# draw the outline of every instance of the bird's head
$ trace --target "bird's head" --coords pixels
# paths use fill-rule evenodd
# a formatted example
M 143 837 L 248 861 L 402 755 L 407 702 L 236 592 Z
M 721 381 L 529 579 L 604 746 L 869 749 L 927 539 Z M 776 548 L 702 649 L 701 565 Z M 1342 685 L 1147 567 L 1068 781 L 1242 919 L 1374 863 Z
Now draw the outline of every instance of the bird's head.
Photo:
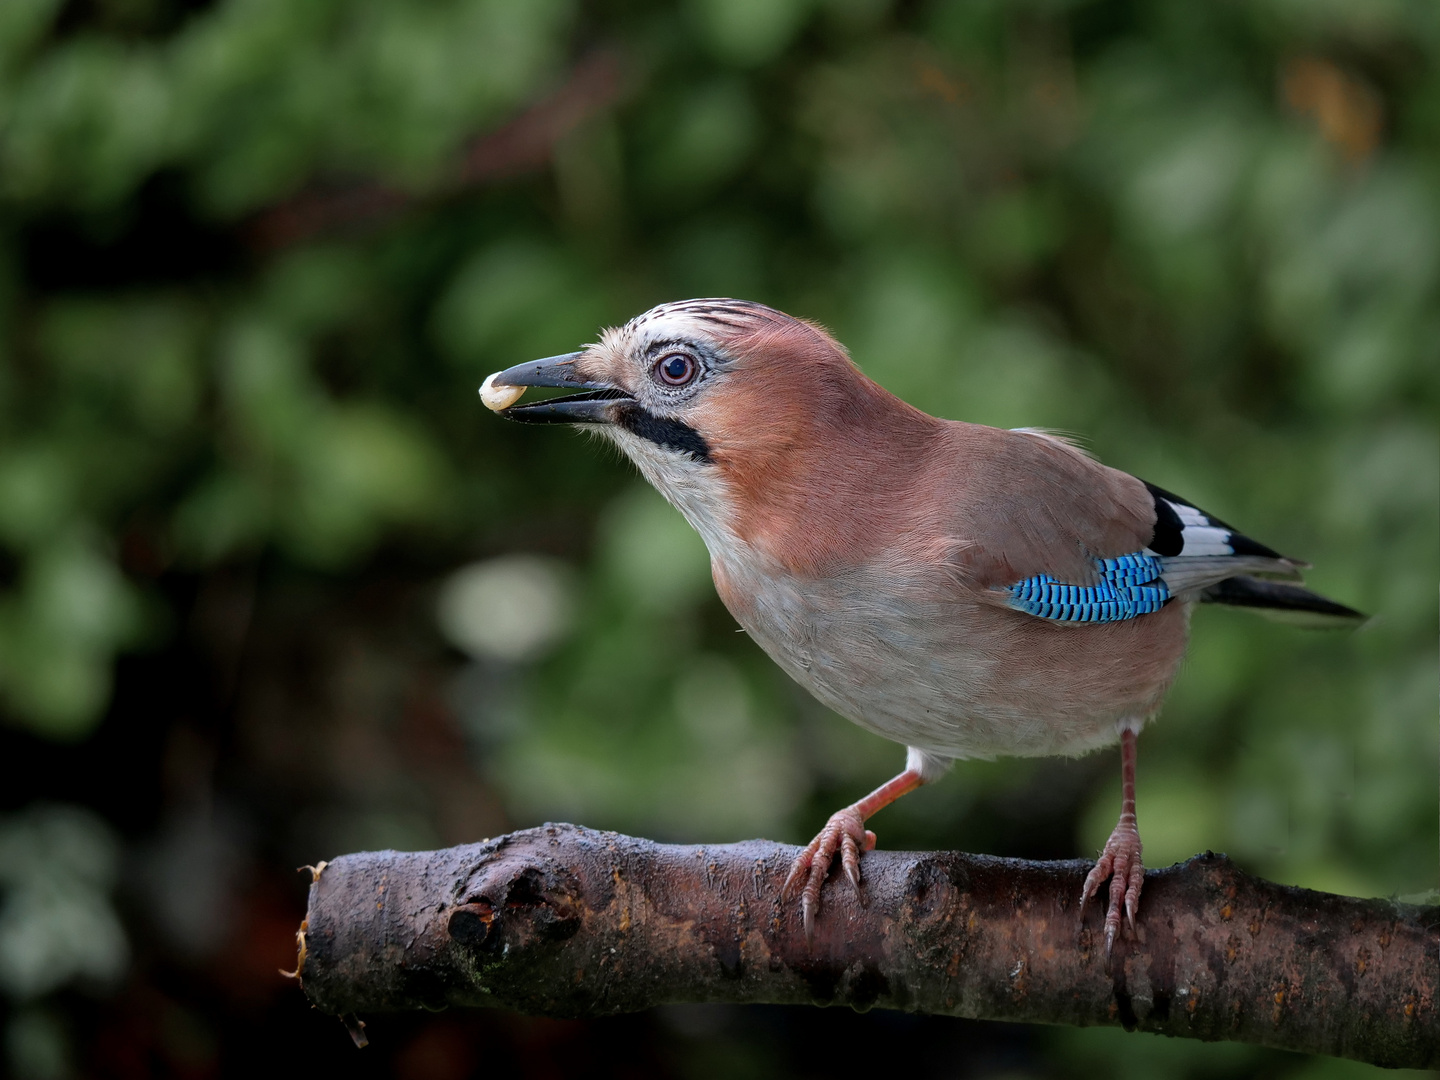
M 713 550 L 721 535 L 745 535 L 742 518 L 786 495 L 833 482 L 837 464 L 855 465 L 854 456 L 897 435 L 896 409 L 913 418 L 922 417 L 862 375 L 839 344 L 820 327 L 759 304 L 732 299 L 698 299 L 662 304 L 603 334 L 599 342 L 577 352 L 516 365 L 489 378 L 486 387 L 548 387 L 574 389 L 580 393 L 500 409 L 501 415 L 520 422 L 582 424 L 612 440 L 703 535 Z

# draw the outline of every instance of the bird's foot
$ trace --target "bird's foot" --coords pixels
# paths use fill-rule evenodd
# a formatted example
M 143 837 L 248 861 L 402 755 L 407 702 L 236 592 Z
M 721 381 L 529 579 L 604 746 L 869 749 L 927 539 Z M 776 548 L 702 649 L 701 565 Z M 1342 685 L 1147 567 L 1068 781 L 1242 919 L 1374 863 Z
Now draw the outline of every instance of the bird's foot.
M 1085 906 L 1108 877 L 1110 881 L 1109 903 L 1105 921 L 1105 951 L 1107 959 L 1111 954 L 1114 942 L 1121 929 L 1122 911 L 1132 936 L 1135 932 L 1135 919 L 1144 878 L 1141 841 L 1134 820 L 1127 821 L 1122 817 L 1084 883 L 1080 916 L 1083 921 Z
M 857 806 L 852 805 L 834 813 L 820 832 L 796 858 L 781 893 L 782 901 L 789 902 L 800 891 L 804 927 L 807 943 L 813 940 L 814 919 L 821 907 L 821 890 L 835 855 L 839 852 L 844 873 L 858 893 L 860 885 L 859 854 L 875 848 L 876 835 L 865 828 L 864 819 Z

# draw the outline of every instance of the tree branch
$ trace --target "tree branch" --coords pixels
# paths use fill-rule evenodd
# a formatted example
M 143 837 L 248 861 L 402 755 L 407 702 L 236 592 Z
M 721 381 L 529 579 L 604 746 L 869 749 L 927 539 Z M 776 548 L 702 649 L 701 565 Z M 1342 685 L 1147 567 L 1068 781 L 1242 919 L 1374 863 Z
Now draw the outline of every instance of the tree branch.
M 1226 857 L 1209 853 L 1147 875 L 1138 940 L 1122 939 L 1106 965 L 1100 912 L 1092 905 L 1082 928 L 1077 922 L 1077 902 L 1088 861 L 1038 863 L 953 853 L 870 852 L 863 856 L 864 907 L 840 877 L 828 882 L 813 944 L 807 946 L 796 905 L 779 902 L 779 889 L 796 849 L 764 840 L 717 846 L 674 846 L 566 825 L 553 825 L 436 852 L 345 855 L 315 871 L 297 971 L 312 1004 L 334 1015 L 452 1005 L 492 1005 L 531 1014 L 568 1017 L 613 1014 L 670 1002 L 807 1003 L 881 1007 L 975 1018 L 1083 1025 L 1111 1025 L 1207 1040 L 1234 1040 L 1408 1067 L 1440 1066 L 1436 992 L 1440 976 L 1440 908 L 1355 899 L 1274 884 L 1242 873 Z
M 293 197 L 260 212 L 247 223 L 245 232 L 252 247 L 263 252 L 275 251 L 320 234 L 386 222 L 417 204 L 538 169 L 549 162 L 556 144 L 582 123 L 616 105 L 627 89 L 621 57 L 614 49 L 599 48 L 577 63 L 562 86 L 502 126 L 474 138 L 464 149 L 455 168 L 426 192 L 405 191 L 377 180 L 354 178 L 314 182 Z

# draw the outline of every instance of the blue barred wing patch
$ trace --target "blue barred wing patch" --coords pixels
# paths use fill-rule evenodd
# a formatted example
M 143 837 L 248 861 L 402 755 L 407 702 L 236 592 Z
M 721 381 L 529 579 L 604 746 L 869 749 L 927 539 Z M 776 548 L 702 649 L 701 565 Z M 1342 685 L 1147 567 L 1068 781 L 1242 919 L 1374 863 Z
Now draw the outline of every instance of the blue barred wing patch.
M 1009 587 L 1010 606 L 1040 618 L 1070 622 L 1106 622 L 1124 620 L 1159 610 L 1172 597 L 1169 588 L 1161 578 L 1161 559 L 1153 555 L 1138 553 L 1116 558 L 1097 560 L 1101 580 L 1090 586 L 1067 585 L 1044 573 L 1028 578 Z

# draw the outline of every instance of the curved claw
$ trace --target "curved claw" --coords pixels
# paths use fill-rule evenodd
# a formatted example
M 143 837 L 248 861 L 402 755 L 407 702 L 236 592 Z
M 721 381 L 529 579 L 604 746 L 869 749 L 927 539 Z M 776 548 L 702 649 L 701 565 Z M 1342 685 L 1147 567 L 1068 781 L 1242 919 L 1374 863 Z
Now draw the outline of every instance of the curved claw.
M 860 887 L 859 854 L 859 847 L 854 837 L 846 833 L 842 838 L 842 864 L 843 872 L 853 888 L 858 892 Z
M 876 842 L 875 833 L 864 828 L 864 821 L 856 807 L 852 806 L 836 812 L 817 835 L 796 858 L 781 892 L 782 901 L 790 901 L 799 888 L 804 928 L 807 942 L 812 944 L 815 919 L 821 908 L 821 890 L 837 852 L 846 877 L 859 895 L 861 879 L 858 858 L 863 851 L 873 850 Z
M 813 841 L 795 859 L 781 891 L 781 900 L 787 902 L 795 896 L 797 885 L 807 878 L 809 869 L 813 861 L 817 842 Z
M 1135 824 L 1122 821 L 1112 833 L 1095 865 L 1087 876 L 1083 887 L 1080 917 L 1083 921 L 1085 906 L 1108 877 L 1110 885 L 1105 925 L 1105 951 L 1107 959 L 1111 956 L 1115 940 L 1120 935 L 1122 914 L 1133 937 L 1136 931 L 1136 916 L 1144 878 L 1141 841 Z

